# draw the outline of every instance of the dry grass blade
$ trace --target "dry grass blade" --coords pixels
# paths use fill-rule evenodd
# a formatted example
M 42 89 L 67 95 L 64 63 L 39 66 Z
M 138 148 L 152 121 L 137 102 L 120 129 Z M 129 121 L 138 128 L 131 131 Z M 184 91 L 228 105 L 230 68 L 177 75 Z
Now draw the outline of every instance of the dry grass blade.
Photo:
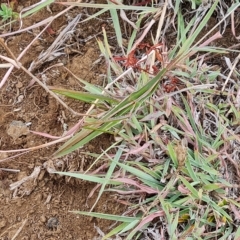
M 81 14 L 78 14 L 72 21 L 68 23 L 66 27 L 60 32 L 58 36 L 49 48 L 44 52 L 40 53 L 37 60 L 33 61 L 30 66 L 28 70 L 31 72 L 32 72 L 38 68 L 44 63 L 50 61 L 51 61 L 63 54 L 64 54 L 63 49 L 64 51 L 64 46 L 65 42 L 69 39 L 74 32 L 74 30 L 76 26 L 79 22 L 81 18 Z
M 234 64 L 233 65 L 227 78 L 222 88 L 222 93 L 225 89 L 226 85 L 227 85 L 230 78 L 233 73 L 233 72 L 236 67 L 236 66 L 238 63 L 240 59 L 240 53 L 235 60 Z

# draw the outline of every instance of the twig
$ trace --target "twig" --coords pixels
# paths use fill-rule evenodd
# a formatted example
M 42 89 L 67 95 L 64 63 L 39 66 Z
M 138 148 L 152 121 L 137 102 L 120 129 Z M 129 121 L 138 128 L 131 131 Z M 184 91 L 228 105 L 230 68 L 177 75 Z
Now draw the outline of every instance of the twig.
M 48 49 L 44 52 L 40 54 L 37 60 L 32 62 L 28 70 L 31 72 L 32 72 L 41 65 L 46 62 L 55 59 L 58 55 L 58 51 L 65 41 L 66 42 L 73 32 L 81 17 L 81 14 L 79 14 L 63 29 L 58 36 Z
M 26 223 L 28 219 L 25 219 L 20 227 L 11 240 L 14 240 L 19 234 L 22 230 Z
M 230 72 L 229 73 L 227 78 L 222 88 L 222 92 L 223 92 L 232 74 L 236 66 L 240 59 L 240 53 L 235 60 L 235 61 L 232 67 Z
M 0 169 L 0 170 L 5 171 L 17 173 L 21 171 L 19 170 L 14 169 L 0 168 Z
M 73 136 L 74 135 L 69 135 L 61 138 L 48 143 L 43 144 L 36 146 L 28 148 L 23 149 L 7 150 L 0 150 L 0 153 L 9 153 L 24 152 L 36 150 L 46 147 L 49 147 L 56 144 L 64 141 L 67 140 Z M 8 157 L 10 158 L 0 160 L 0 162 L 3 162 L 7 160 L 8 159 L 10 159 L 18 156 L 17 154 L 16 156 Z M 22 153 L 19 155 L 23 154 L 25 153 Z

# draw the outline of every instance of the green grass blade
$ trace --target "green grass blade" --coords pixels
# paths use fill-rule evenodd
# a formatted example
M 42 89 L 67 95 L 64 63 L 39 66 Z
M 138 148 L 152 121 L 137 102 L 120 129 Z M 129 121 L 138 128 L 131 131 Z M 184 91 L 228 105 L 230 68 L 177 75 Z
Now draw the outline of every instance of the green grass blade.
M 176 168 L 178 167 L 178 162 L 177 158 L 176 151 L 175 151 L 173 146 L 172 143 L 169 143 L 167 146 L 168 153 Z
M 150 175 L 145 173 L 145 172 L 142 171 L 137 169 L 134 167 L 129 166 L 121 163 L 117 163 L 120 167 L 129 172 L 133 174 L 134 174 L 134 176 L 141 178 L 139 179 L 144 179 L 154 183 L 159 184 L 159 182 L 154 178 Z
M 143 170 L 145 172 L 153 177 L 153 178 L 158 179 L 160 178 L 160 175 L 155 171 L 146 167 L 142 164 L 138 162 L 130 162 L 130 163 L 134 168 L 134 164 L 135 165 L 139 168 Z
M 112 20 L 114 26 L 115 34 L 116 32 L 117 41 L 119 46 L 122 47 L 122 34 L 120 25 L 117 11 L 116 9 L 110 9 L 110 12 Z M 113 3 L 109 2 L 107 3 L 111 4 Z
M 217 4 L 218 4 L 219 0 L 216 0 L 211 7 L 206 15 L 197 28 L 194 32 L 192 36 L 191 36 L 184 42 L 182 47 L 181 48 L 178 53 L 177 56 L 181 56 L 181 55 L 186 53 L 189 50 L 196 38 L 202 30 L 206 25 L 216 8 Z
M 129 54 L 132 48 L 134 41 L 136 38 L 138 31 L 137 29 L 133 29 L 132 35 L 131 36 L 129 40 L 127 51 L 127 54 Z M 140 28 L 140 23 L 141 25 L 142 20 L 145 16 L 143 13 L 138 19 L 136 24 L 137 28 Z
M 190 176 L 194 182 L 198 182 L 199 180 L 199 179 L 195 173 L 192 167 L 192 165 L 191 165 L 189 160 L 188 159 L 185 163 L 187 169 Z
M 102 195 L 105 188 L 108 183 L 109 185 L 110 178 L 111 178 L 117 164 L 117 163 L 119 160 L 122 154 L 123 150 L 119 148 L 116 154 L 115 153 L 114 161 L 112 161 L 108 170 L 104 178 L 104 182 L 103 182 L 97 198 L 94 204 L 91 209 L 92 212 L 92 210 L 96 205 L 101 196 Z
M 136 217 L 129 217 L 121 216 L 117 215 L 107 214 L 92 212 L 76 211 L 69 211 L 76 214 L 79 214 L 87 216 L 99 218 L 109 220 L 123 222 L 130 223 L 136 220 L 140 220 L 142 218 Z
M 94 94 L 85 92 L 70 90 L 63 89 L 57 88 L 51 88 L 53 92 L 69 97 L 74 99 L 89 103 L 93 103 L 94 101 L 99 100 L 105 101 L 109 103 L 117 103 L 120 101 L 111 97 L 106 96 L 98 94 Z
M 128 222 L 124 222 L 112 230 L 101 239 L 103 240 L 110 239 L 108 238 L 114 235 L 116 235 L 124 229 L 126 229 L 124 228 L 130 225 L 128 224 L 132 224 Z M 139 220 L 134 220 L 137 221 Z
M 179 177 L 182 182 L 192 194 L 194 198 L 199 199 L 199 195 L 197 190 L 184 178 L 181 176 L 179 176 Z
M 150 12 L 152 13 L 157 12 L 157 8 L 152 7 L 136 6 L 125 5 L 107 4 L 98 4 L 92 3 L 94 4 L 88 3 L 80 3 L 68 2 L 64 2 L 61 4 L 66 5 L 77 6 L 87 8 L 101 8 L 110 10 L 111 9 L 116 9 L 129 10 L 133 10 L 135 11 L 137 7 L 138 12 L 139 11 L 143 11 Z
M 76 178 L 88 181 L 93 182 L 100 184 L 104 184 L 106 180 L 103 178 L 97 177 L 92 175 L 79 173 L 67 172 L 54 172 L 57 174 L 63 175 Z M 109 180 L 109 184 L 118 185 L 122 183 L 113 180 Z
M 31 9 L 25 13 L 24 14 L 23 13 L 21 17 L 24 18 L 34 13 L 37 13 L 38 12 L 43 8 L 49 5 L 50 5 L 50 4 L 55 2 L 55 0 L 48 0 L 44 1 L 41 1 L 43 2 L 39 4 L 35 7 Z
M 102 9 L 96 13 L 81 21 L 81 23 L 87 22 L 88 21 L 92 19 L 94 19 L 98 16 L 108 11 L 108 9 Z

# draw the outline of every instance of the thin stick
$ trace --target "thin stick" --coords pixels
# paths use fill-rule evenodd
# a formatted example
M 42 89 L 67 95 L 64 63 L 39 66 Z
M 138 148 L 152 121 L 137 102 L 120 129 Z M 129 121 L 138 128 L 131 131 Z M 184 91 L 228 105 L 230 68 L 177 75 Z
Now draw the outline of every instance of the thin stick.
M 27 221 L 27 219 L 25 219 L 22 224 L 21 226 L 15 234 L 12 239 L 13 240 L 17 237 L 22 230 L 25 225 Z
M 225 88 L 234 70 L 236 66 L 240 59 L 240 53 L 235 60 L 234 64 L 231 69 L 231 71 L 230 71 L 226 80 L 222 88 L 222 90 L 223 92 Z
M 17 169 L 18 170 L 14 169 L 0 168 L 0 170 L 5 171 L 17 173 L 21 171 Z
M 0 150 L 0 153 L 10 153 L 23 152 L 27 152 L 36 150 L 41 149 L 45 147 L 49 147 L 56 144 L 64 141 L 67 140 L 73 136 L 74 135 L 69 135 L 61 138 L 48 143 L 46 143 L 36 146 L 28 148 L 23 149 L 7 150 Z M 4 159 L 0 160 L 0 162 L 4 162 L 5 161 L 13 158 L 18 156 L 22 154 L 25 154 L 23 153 L 19 153 L 21 154 L 17 155 Z

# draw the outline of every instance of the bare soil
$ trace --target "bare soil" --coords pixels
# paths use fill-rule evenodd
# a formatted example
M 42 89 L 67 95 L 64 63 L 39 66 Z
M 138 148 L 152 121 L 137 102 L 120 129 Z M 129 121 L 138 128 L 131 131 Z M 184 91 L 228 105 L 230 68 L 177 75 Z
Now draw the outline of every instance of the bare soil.
M 3 159 L 10 156 L 9 154 L 1 154 L 0 159 L 0 168 L 20 170 L 18 173 L 1 170 L 0 175 L 0 239 L 4 240 L 11 239 L 31 240 L 40 239 L 75 239 L 98 239 L 99 235 L 95 227 L 99 228 L 105 233 L 110 231 L 112 222 L 83 216 L 69 212 L 74 210 L 89 211 L 98 196 L 96 191 L 92 197 L 88 196 L 96 185 L 92 183 L 65 178 L 58 175 L 51 174 L 46 170 L 53 165 L 55 169 L 62 171 L 85 171 L 93 163 L 93 159 L 81 153 L 87 151 L 95 153 L 99 153 L 112 143 L 109 136 L 102 136 L 89 144 L 84 148 L 59 160 L 52 160 L 51 156 L 61 144 L 25 154 L 7 161 L 1 161 Z M 60 104 L 26 74 L 20 70 L 14 70 L 3 87 L 0 91 L 0 130 L 1 134 L 0 145 L 0 150 L 20 149 L 40 145 L 51 140 L 29 132 L 29 130 L 47 133 L 54 136 L 61 136 L 66 128 L 70 128 L 76 124 L 80 117 L 72 114 Z M 34 71 L 34 75 L 40 79 L 48 85 L 62 87 L 70 89 L 81 90 L 79 82 L 75 79 L 62 67 L 50 67 L 57 63 L 61 63 L 80 78 L 97 85 L 103 84 L 103 78 L 101 74 L 105 73 L 105 65 L 100 62 L 92 64 L 99 59 L 100 54 L 96 40 L 94 36 L 101 33 L 101 28 L 104 21 L 100 22 L 91 21 L 77 26 L 75 33 L 69 41 L 63 52 L 65 53 L 53 61 L 45 63 Z M 50 31 L 46 31 L 33 45 L 26 55 L 21 59 L 21 63 L 27 68 L 38 57 L 41 52 L 46 50 L 56 38 L 61 29 L 67 26 L 69 20 L 78 14 L 80 10 L 77 8 L 62 16 L 52 23 Z M 32 40 L 41 28 L 4 39 L 9 47 L 16 57 Z M 101 198 L 94 210 L 98 212 L 116 214 L 122 212 L 124 207 L 116 202 L 114 196 L 106 193 Z M 23 27 L 29 26 L 61 11 L 64 7 L 54 4 L 50 7 L 51 13 L 45 9 L 23 21 Z M 64 99 L 68 105 L 77 112 L 85 113 L 89 106 L 74 100 Z M 37 1 L 18 1 L 17 9 L 21 9 Z M 16 182 L 23 180 L 32 174 L 36 174 L 33 178 L 11 190 Z M 5 70 L 1 69 L 0 74 L 1 80 L 5 74 Z M 7 55 L 4 49 L 0 48 L 1 55 Z M 19 26 L 13 25 L 11 30 L 17 30 Z

